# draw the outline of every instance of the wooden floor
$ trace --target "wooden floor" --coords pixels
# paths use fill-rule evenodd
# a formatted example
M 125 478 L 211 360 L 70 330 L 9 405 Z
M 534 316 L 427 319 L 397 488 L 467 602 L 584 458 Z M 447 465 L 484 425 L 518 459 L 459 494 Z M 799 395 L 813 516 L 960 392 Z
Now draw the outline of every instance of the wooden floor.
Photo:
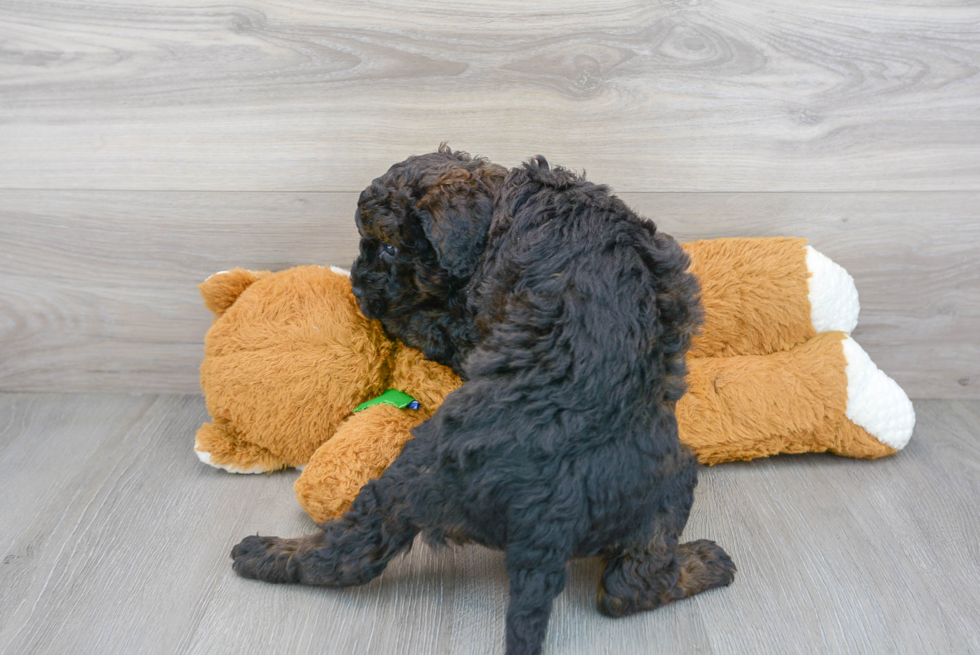
M 71 395 L 1 394 L 0 399 L 0 653 L 201 653 L 478 654 L 502 652 L 507 583 L 501 554 L 476 547 L 432 551 L 421 543 L 369 586 L 347 591 L 267 585 L 235 577 L 227 552 L 248 533 L 299 535 L 313 528 L 291 495 L 295 472 L 239 477 L 200 465 L 192 450 L 193 433 L 207 415 L 201 397 L 188 395 Z M 731 552 L 740 569 L 734 585 L 651 613 L 620 620 L 602 618 L 594 608 L 599 562 L 574 562 L 568 587 L 555 604 L 546 653 L 601 653 L 980 653 L 980 523 L 976 507 L 980 486 L 980 401 L 917 401 L 918 423 L 911 445 L 892 458 L 868 463 L 822 455 L 786 457 L 704 469 L 686 538 L 715 538 Z

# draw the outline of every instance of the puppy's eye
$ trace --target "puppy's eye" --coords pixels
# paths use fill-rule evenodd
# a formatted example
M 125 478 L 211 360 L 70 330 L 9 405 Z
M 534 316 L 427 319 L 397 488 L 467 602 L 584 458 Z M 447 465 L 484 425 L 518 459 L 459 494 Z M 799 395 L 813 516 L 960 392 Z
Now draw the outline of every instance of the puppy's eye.
M 383 246 L 384 252 L 389 255 L 393 256 L 397 254 L 397 248 L 390 244 L 385 243 Z

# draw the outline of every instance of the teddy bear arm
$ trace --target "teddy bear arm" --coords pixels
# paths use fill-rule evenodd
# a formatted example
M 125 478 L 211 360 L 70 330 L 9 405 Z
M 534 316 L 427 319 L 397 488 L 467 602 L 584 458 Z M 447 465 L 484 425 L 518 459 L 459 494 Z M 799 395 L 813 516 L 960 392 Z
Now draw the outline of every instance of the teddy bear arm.
M 448 394 L 462 385 L 462 380 L 447 367 L 427 359 L 417 350 L 399 344 L 394 355 L 389 383 L 391 387 L 408 394 L 419 401 L 425 411 L 432 412 L 440 406 Z
M 376 405 L 356 413 L 341 425 L 333 437 L 318 448 L 295 483 L 294 490 L 301 507 L 318 523 L 338 518 L 347 510 L 362 486 L 370 480 L 379 476 L 395 460 L 405 443 L 411 439 L 411 430 L 429 418 L 432 413 L 421 410 L 400 409 L 390 405 Z
M 229 422 L 216 419 L 211 423 L 204 423 L 195 436 L 195 452 L 203 463 L 235 473 L 262 473 L 288 467 L 289 463 L 270 451 L 257 444 L 249 442 L 241 437 Z

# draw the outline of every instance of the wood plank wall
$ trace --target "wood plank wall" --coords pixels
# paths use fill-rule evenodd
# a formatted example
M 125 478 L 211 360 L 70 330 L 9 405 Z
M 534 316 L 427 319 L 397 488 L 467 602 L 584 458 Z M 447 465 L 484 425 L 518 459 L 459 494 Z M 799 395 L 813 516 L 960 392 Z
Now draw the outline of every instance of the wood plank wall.
M 792 0 L 596 0 L 464 2 L 298 0 L 204 4 L 188 0 L 4 0 L 0 5 L 0 391 L 196 391 L 202 337 L 210 322 L 194 287 L 210 273 L 231 267 L 278 268 L 305 263 L 349 264 L 357 249 L 352 217 L 357 191 L 394 161 L 445 141 L 510 166 L 537 152 L 612 185 L 632 206 L 681 239 L 727 236 L 799 235 L 852 272 L 862 296 L 862 315 L 855 338 L 913 397 L 980 397 L 980 7 L 973 0 L 839 0 L 821 4 Z

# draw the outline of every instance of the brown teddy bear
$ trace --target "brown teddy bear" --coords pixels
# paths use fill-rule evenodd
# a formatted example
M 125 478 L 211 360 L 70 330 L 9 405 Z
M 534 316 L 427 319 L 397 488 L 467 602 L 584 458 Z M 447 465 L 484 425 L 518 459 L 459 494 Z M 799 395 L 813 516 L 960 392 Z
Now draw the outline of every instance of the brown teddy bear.
M 360 315 L 345 270 L 308 266 L 278 272 L 237 270 L 215 274 L 200 286 L 206 306 L 217 316 L 206 338 L 201 380 L 212 422 L 201 426 L 194 447 L 203 462 L 234 472 L 251 473 L 306 466 L 294 487 L 300 503 L 317 523 L 342 515 L 364 483 L 377 476 L 395 459 L 416 426 L 429 418 L 450 392 L 463 383 L 447 368 L 424 359 L 419 352 L 387 338 L 380 324 Z M 907 396 L 847 334 L 857 324 L 857 290 L 846 271 L 798 239 L 713 239 L 684 244 L 701 284 L 706 323 L 688 354 L 688 392 L 676 406 L 680 437 L 706 465 L 784 453 L 829 452 L 852 457 L 877 458 L 901 450 L 911 435 L 915 416 Z

